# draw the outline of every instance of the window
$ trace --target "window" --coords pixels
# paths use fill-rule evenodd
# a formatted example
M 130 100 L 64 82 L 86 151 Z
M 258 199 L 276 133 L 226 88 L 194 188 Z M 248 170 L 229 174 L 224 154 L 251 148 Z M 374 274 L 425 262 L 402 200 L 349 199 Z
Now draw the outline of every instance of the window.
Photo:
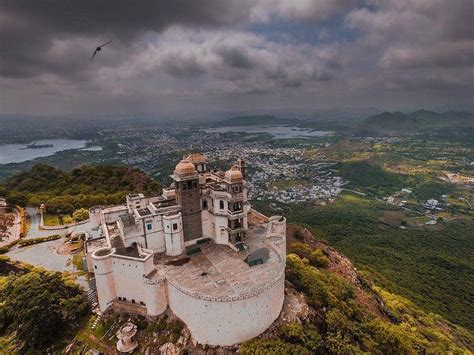
M 220 199 L 219 204 L 220 209 L 224 209 L 224 202 L 225 201 L 221 200 Z
M 203 209 L 207 209 L 208 207 L 208 205 L 207 200 L 203 200 L 202 207 Z
M 152 224 L 150 223 L 148 224 L 147 225 L 147 229 L 148 231 L 152 230 Z
M 173 223 L 173 230 L 177 230 L 178 228 L 178 224 L 177 223 Z

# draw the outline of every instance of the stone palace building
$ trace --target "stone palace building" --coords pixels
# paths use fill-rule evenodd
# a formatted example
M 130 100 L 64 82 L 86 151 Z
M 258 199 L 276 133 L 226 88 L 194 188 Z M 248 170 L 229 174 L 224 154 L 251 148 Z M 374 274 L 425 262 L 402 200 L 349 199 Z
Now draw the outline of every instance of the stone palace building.
M 107 208 L 96 207 L 90 209 L 91 228 L 86 239 L 87 259 L 90 271 L 94 272 L 100 312 L 123 311 L 139 313 L 151 317 L 157 316 L 169 309 L 186 324 L 195 339 L 201 344 L 220 345 L 232 345 L 254 338 L 266 330 L 279 316 L 284 299 L 286 219 L 280 216 L 267 217 L 254 210 L 247 199 L 246 164 L 240 159 L 228 171 L 210 170 L 203 154 L 192 154 L 178 163 L 172 175 L 173 182 L 169 188 L 164 188 L 161 196 L 145 197 L 141 194 L 129 194 L 126 199 L 126 204 Z

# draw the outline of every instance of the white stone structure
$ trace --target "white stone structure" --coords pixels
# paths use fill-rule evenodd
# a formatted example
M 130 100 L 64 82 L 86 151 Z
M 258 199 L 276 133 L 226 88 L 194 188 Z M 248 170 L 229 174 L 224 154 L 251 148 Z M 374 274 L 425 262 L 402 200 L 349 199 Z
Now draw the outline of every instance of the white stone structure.
M 232 345 L 251 339 L 266 330 L 280 314 L 284 299 L 284 276 L 285 266 L 286 220 L 279 216 L 269 218 L 252 209 L 247 199 L 246 166 L 242 160 L 226 172 L 209 170 L 205 158 L 199 154 L 194 154 L 179 162 L 172 176 L 174 183 L 168 188 L 164 188 L 161 196 L 147 198 L 141 194 L 128 194 L 125 205 L 106 208 L 90 208 L 91 229 L 86 244 L 89 269 L 95 276 L 100 311 L 121 310 L 138 313 L 152 317 L 162 314 L 168 308 L 187 325 L 195 339 L 202 344 L 221 345 Z

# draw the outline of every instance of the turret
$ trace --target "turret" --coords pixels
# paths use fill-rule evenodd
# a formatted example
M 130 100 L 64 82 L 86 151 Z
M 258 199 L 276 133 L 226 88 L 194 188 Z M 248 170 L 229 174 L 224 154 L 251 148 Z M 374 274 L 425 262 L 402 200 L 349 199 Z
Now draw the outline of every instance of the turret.
M 114 248 L 104 247 L 106 248 L 100 248 L 93 252 L 92 257 L 94 268 L 93 270 L 96 278 L 96 285 L 99 302 L 99 307 L 102 312 L 106 311 L 116 297 L 116 292 L 112 264 L 112 255 L 116 252 Z
M 177 204 L 181 206 L 182 220 L 184 236 L 184 240 L 187 241 L 198 239 L 202 237 L 201 204 L 200 198 L 201 194 L 201 190 L 199 184 L 199 176 L 194 164 L 184 158 L 180 163 L 177 164 L 172 176 L 175 186 L 175 192 Z

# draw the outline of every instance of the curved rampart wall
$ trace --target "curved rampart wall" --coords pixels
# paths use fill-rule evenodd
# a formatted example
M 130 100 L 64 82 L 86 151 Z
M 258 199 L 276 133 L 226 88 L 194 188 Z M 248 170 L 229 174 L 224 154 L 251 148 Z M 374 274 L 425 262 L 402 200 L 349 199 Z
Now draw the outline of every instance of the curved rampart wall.
M 167 295 L 166 279 L 164 278 L 156 280 L 151 280 L 144 277 L 145 289 L 145 300 L 147 311 L 147 315 L 153 317 L 157 316 L 165 312 L 168 306 Z
M 204 344 L 227 346 L 243 342 L 253 338 L 265 331 L 278 317 L 282 308 L 284 299 L 284 270 L 275 281 L 249 294 L 233 298 L 222 298 L 200 297 L 180 288 L 168 281 L 168 297 L 170 309 L 186 324 L 192 335 L 199 343 Z

